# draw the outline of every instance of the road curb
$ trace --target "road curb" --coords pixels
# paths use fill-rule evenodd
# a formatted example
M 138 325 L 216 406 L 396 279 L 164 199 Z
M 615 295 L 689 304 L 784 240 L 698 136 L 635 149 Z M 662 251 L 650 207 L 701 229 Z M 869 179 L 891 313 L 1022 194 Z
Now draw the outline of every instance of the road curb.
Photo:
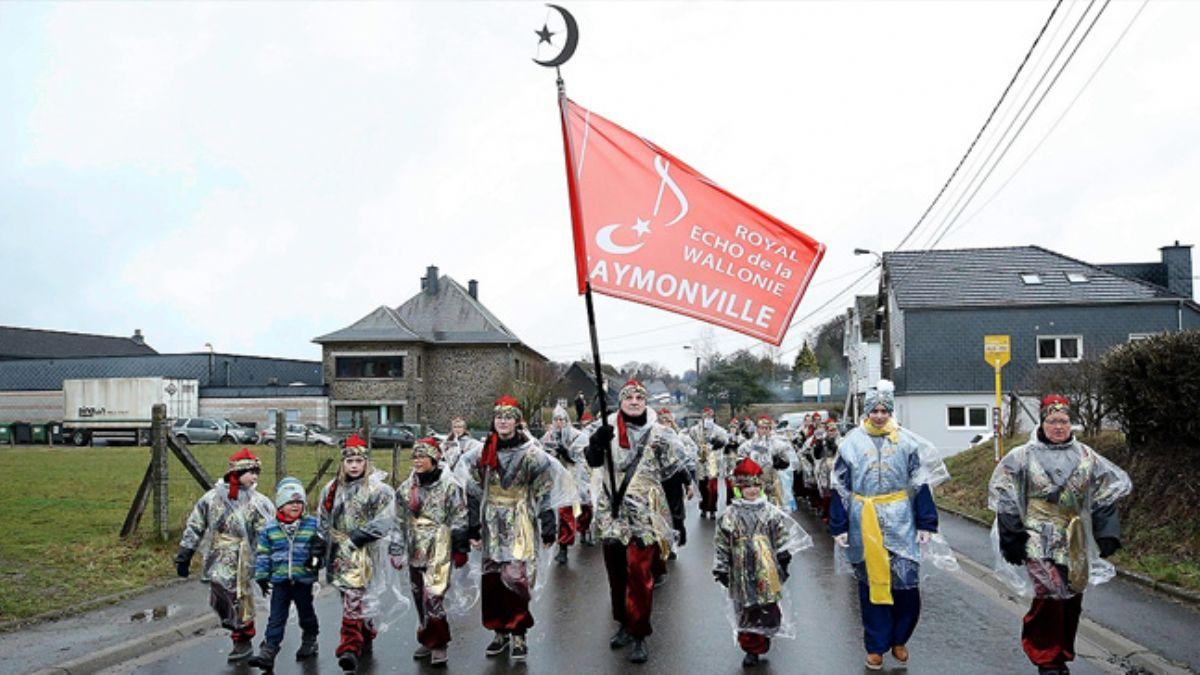
M 1158 581 L 1144 574 L 1127 570 L 1114 565 L 1117 575 L 1131 582 L 1161 593 L 1179 601 L 1200 606 L 1200 592 L 1193 591 L 1167 582 Z M 990 529 L 992 523 L 939 503 L 938 508 L 957 516 L 974 524 Z
M 36 671 L 34 675 L 75 675 L 83 673 L 91 673 L 115 666 L 147 653 L 163 649 L 167 647 L 219 626 L 219 620 L 215 615 L 209 614 L 185 622 L 177 626 L 152 633 L 145 634 L 109 648 L 97 651 L 51 667 Z
M 1140 668 L 1152 673 L 1163 673 L 1169 675 L 1185 675 L 1194 671 L 1169 660 L 1146 647 L 1082 616 L 1078 629 L 1078 637 L 1091 642 L 1126 665 Z M 988 586 L 997 592 L 1000 598 L 1020 607 L 1021 602 L 1005 584 L 995 577 L 991 569 L 956 551 L 956 555 L 963 572 Z
M 99 608 L 115 604 L 134 597 L 172 586 L 187 583 L 188 579 L 171 578 L 155 583 L 96 598 L 65 608 L 50 611 L 19 619 L 14 619 L 0 623 L 0 633 L 5 633 L 39 624 L 80 615 Z

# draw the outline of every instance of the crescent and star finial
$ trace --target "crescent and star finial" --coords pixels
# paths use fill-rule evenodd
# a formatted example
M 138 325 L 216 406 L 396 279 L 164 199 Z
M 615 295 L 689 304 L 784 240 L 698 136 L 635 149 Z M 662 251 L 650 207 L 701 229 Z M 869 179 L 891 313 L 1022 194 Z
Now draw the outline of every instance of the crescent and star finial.
M 578 26 L 573 16 L 564 8 L 558 5 L 548 4 L 546 5 L 560 14 L 566 27 L 566 37 L 562 48 L 558 54 L 552 58 L 544 60 L 532 59 L 540 66 L 556 68 L 564 64 L 573 56 L 578 44 Z M 541 30 L 534 31 L 539 38 L 538 47 L 543 43 L 553 45 L 552 37 L 558 33 L 549 30 L 548 25 L 544 24 Z

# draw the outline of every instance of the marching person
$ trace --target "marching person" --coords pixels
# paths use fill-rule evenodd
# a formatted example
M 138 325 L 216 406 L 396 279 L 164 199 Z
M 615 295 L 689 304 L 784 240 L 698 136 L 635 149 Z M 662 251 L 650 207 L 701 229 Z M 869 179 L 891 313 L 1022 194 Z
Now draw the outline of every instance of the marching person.
M 686 520 L 686 500 L 693 499 L 696 470 L 696 450 L 693 449 L 691 439 L 681 433 L 674 421 L 673 414 L 669 408 L 663 407 L 658 412 L 658 421 L 672 430 L 680 442 L 674 445 L 679 452 L 679 462 L 673 463 L 674 471 L 665 476 L 662 483 L 672 518 L 672 526 L 676 534 L 675 544 L 679 547 L 685 546 L 687 541 Z M 669 557 L 676 557 L 673 550 Z
M 558 526 L 556 563 L 564 566 L 568 561 L 568 548 L 575 543 L 577 533 L 583 545 L 593 546 L 591 534 L 592 510 L 590 491 L 590 472 L 580 448 L 573 447 L 574 442 L 581 432 L 571 427 L 566 409 L 557 405 L 552 414 L 552 426 L 540 440 L 545 451 L 564 467 L 564 480 L 572 484 L 565 487 L 567 493 L 574 495 L 571 504 L 558 508 Z
M 275 509 L 270 499 L 255 490 L 261 466 L 258 458 L 245 447 L 229 457 L 226 474 L 197 501 L 187 520 L 177 554 L 174 559 L 178 576 L 188 578 L 191 559 L 207 531 L 211 537 L 211 546 L 204 558 L 202 577 L 209 584 L 209 603 L 220 619 L 222 627 L 230 631 L 233 646 L 226 659 L 232 663 L 250 658 L 253 652 L 252 639 L 255 635 L 253 585 L 256 550 L 260 531 L 275 516 Z
M 714 422 L 714 409 L 706 407 L 703 411 L 701 420 L 688 429 L 687 434 L 698 447 L 697 462 L 697 481 L 700 493 L 700 516 L 716 519 L 716 514 L 722 450 L 730 440 L 727 431 Z
M 755 435 L 737 446 L 737 461 L 747 458 L 752 459 L 762 472 L 761 481 L 761 491 L 769 501 L 777 507 L 783 508 L 784 502 L 781 483 L 778 472 L 790 468 L 789 451 L 789 443 L 774 434 L 774 422 L 769 414 L 761 414 L 757 419 Z
M 469 551 L 467 506 L 464 491 L 441 462 L 442 452 L 436 438 L 424 438 L 415 442 L 412 451 L 412 472 L 395 493 L 395 537 L 389 547 L 389 558 L 393 569 L 400 570 L 408 564 L 410 588 L 417 611 L 417 648 L 413 654 L 414 661 L 428 658 L 431 666 L 444 667 L 448 660 L 447 649 L 451 636 L 445 604 L 446 595 L 450 587 L 452 569 L 466 566 Z
M 613 650 L 632 645 L 628 658 L 632 663 L 645 663 L 649 656 L 645 639 L 652 633 L 651 618 L 655 577 L 664 567 L 671 548 L 662 545 L 672 539 L 671 518 L 662 485 L 663 477 L 677 471 L 679 440 L 670 428 L 658 423 L 656 413 L 647 407 L 646 390 L 637 380 L 629 380 L 619 393 L 619 410 L 600 423 L 589 428 L 586 435 L 587 461 L 591 467 L 603 467 L 610 456 L 616 483 L 616 491 L 605 481 L 596 500 L 596 528 L 603 546 L 613 618 L 620 626 L 609 642 Z M 614 515 L 614 501 L 619 511 Z
M 276 518 L 260 531 L 256 551 L 255 580 L 264 594 L 270 596 L 270 613 L 265 637 L 258 654 L 250 659 L 249 665 L 268 671 L 272 670 L 283 639 L 291 605 L 295 605 L 302 634 L 301 645 L 295 656 L 297 662 L 312 658 L 318 651 L 319 623 L 313 607 L 313 587 L 322 564 L 325 545 L 320 535 L 318 518 L 305 514 L 307 496 L 299 479 L 289 476 L 282 479 L 276 487 Z
M 377 631 L 375 623 L 382 591 L 388 586 L 386 579 L 388 537 L 394 525 L 394 490 L 384 482 L 385 472 L 374 470 L 365 440 L 353 433 L 346 441 L 337 476 L 323 488 L 318 503 L 318 517 L 330 552 L 326 556 L 327 578 L 340 593 L 342 602 L 340 641 L 335 653 L 344 671 L 353 672 L 362 657 L 371 654 Z
M 472 547 L 482 548 L 483 562 L 481 584 L 482 624 L 495 634 L 484 653 L 490 658 L 507 652 L 513 662 L 525 661 L 529 652 L 525 633 L 535 624 L 530 605 L 536 579 L 539 538 L 543 548 L 553 546 L 556 540 L 556 510 L 561 501 L 558 464 L 543 450 L 538 442 L 517 429 L 523 415 L 515 398 L 504 395 L 495 401 L 492 427 L 485 443 L 467 452 L 459 462 L 468 496 L 469 529 Z
M 813 545 L 811 538 L 795 520 L 771 503 L 763 494 L 763 470 L 751 458 L 742 458 L 734 469 L 733 479 L 741 495 L 721 516 L 714 535 L 713 578 L 726 588 L 731 603 L 738 643 L 745 653 L 742 666 L 756 667 L 770 648 L 771 638 L 779 633 L 784 617 L 780 603 L 784 595 L 783 583 L 789 578 L 788 567 L 794 554 Z
M 996 512 L 993 539 L 1005 564 L 1022 568 L 1020 577 L 1013 568 L 999 570 L 1020 590 L 1027 590 L 1031 579 L 1034 598 L 1022 624 L 1021 641 L 1024 652 L 1042 675 L 1068 674 L 1068 662 L 1074 659 L 1076 633 L 1080 617 L 1083 593 L 1088 587 L 1107 582 L 1115 573 L 1113 566 L 1105 560 L 1121 547 L 1117 501 L 1132 492 L 1128 474 L 1072 435 L 1069 400 L 1054 394 L 1042 398 L 1040 412 L 1041 423 L 1033 440 L 1010 451 L 995 468 L 989 484 L 989 507 Z
M 453 472 L 457 471 L 459 458 L 467 451 L 477 446 L 482 446 L 481 442 L 471 436 L 468 430 L 466 422 L 462 416 L 456 416 L 451 421 L 451 430 L 441 445 L 442 462 L 447 470 Z
M 826 423 L 824 438 L 814 444 L 812 449 L 814 460 L 814 472 L 818 493 L 818 513 L 823 523 L 827 525 L 829 520 L 829 511 L 832 498 L 832 491 L 831 476 L 837 456 L 839 431 L 836 420 L 831 419 Z
M 847 435 L 841 444 L 831 478 L 836 494 L 831 503 L 829 531 L 845 555 L 857 578 L 866 653 L 865 663 L 868 670 L 881 670 L 884 654 L 888 652 L 903 665 L 910 657 L 906 645 L 916 627 L 920 611 L 920 544 L 927 543 L 938 528 L 938 514 L 930 488 L 948 475 L 932 444 L 898 425 L 892 416 L 895 405 L 893 383 L 884 379 L 865 395 L 866 420 Z
M 732 479 L 732 471 L 738 460 L 737 452 L 743 440 L 741 433 L 741 426 L 738 418 L 734 417 L 730 421 L 728 427 L 728 443 L 724 446 L 719 468 L 720 476 L 725 488 L 725 506 L 731 505 L 735 497 L 735 491 Z
M 579 422 L 583 423 L 583 418 L 586 412 L 587 404 L 587 400 L 582 391 L 580 390 L 574 400 L 574 406 L 576 413 L 576 418 Z

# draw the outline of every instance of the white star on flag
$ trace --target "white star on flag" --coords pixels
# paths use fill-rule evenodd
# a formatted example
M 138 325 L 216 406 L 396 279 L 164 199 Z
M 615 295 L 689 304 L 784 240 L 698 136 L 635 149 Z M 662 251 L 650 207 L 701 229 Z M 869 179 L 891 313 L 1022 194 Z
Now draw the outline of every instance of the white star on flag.
M 631 228 L 638 234 L 639 239 L 643 236 L 650 233 L 651 231 L 649 227 L 649 221 L 643 219 L 639 217 Z

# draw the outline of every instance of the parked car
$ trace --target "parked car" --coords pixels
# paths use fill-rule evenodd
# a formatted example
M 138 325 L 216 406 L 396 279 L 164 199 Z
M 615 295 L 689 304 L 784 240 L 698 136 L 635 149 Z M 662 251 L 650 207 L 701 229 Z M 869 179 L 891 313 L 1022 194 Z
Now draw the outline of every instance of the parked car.
M 412 448 L 417 437 L 415 432 L 419 431 L 420 426 L 415 424 L 396 423 L 377 426 L 371 429 L 370 440 L 373 448 Z
M 822 408 L 821 410 L 801 411 L 785 413 L 779 416 L 779 420 L 775 429 L 780 432 L 794 433 L 800 430 L 804 424 L 804 418 L 809 415 L 816 413 L 820 415 L 823 421 L 828 421 L 830 412 Z
M 308 425 L 296 423 L 286 423 L 286 441 L 290 444 L 309 444 L 333 446 L 338 445 L 338 441 L 332 435 L 314 430 Z M 274 443 L 276 438 L 276 430 L 271 426 L 260 431 L 260 442 L 264 444 Z
M 257 437 L 253 430 L 241 426 L 230 420 L 222 418 L 182 417 L 175 420 L 172 426 L 171 433 L 174 437 L 190 444 L 207 443 L 244 444 L 253 444 L 257 442 Z

